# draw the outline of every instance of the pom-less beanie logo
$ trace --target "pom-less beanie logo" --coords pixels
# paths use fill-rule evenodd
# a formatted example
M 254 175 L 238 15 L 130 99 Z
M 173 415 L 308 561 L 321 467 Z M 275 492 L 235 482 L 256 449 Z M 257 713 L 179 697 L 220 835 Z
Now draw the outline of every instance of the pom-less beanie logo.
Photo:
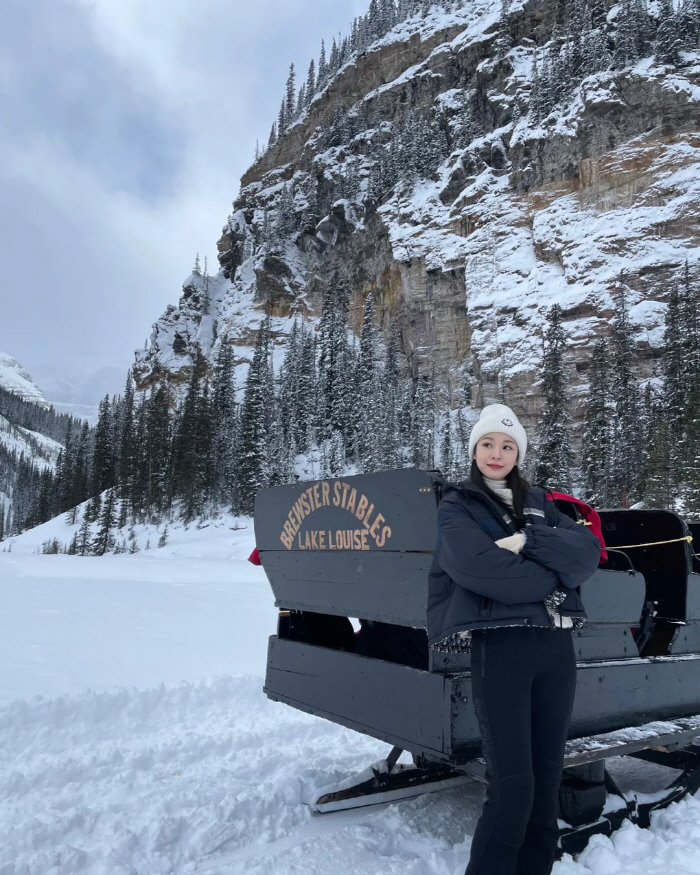
M 501 423 L 508 427 L 512 427 L 514 423 L 513 422 L 512 420 L 508 418 L 504 418 Z

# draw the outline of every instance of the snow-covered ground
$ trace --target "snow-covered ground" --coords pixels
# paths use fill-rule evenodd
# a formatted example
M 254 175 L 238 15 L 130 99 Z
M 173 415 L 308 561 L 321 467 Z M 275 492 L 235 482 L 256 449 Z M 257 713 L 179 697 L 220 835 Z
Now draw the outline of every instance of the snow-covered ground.
M 275 630 L 276 610 L 263 572 L 245 561 L 253 545 L 252 525 L 234 530 L 226 517 L 204 527 L 172 528 L 167 546 L 133 554 L 92 558 L 36 554 L 35 548 L 68 528 L 60 519 L 14 540 L 11 551 L 0 554 L 0 875 L 155 875 L 159 873 L 206 873 L 220 875 L 461 875 L 468 857 L 470 839 L 483 797 L 479 784 L 365 811 L 314 815 L 306 804 L 323 786 L 364 768 L 387 753 L 388 746 L 266 699 L 262 692 L 267 636 Z M 576 862 L 568 858 L 555 866 L 554 875 L 682 875 L 700 872 L 700 802 L 690 798 L 657 815 L 650 831 L 627 824 L 611 840 L 597 836 Z

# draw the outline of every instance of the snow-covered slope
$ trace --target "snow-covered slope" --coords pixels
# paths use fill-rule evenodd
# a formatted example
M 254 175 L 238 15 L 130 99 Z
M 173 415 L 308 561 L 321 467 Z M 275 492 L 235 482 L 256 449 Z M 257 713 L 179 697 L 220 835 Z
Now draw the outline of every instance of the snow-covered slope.
M 10 356 L 0 352 L 0 511 L 3 515 L 2 533 L 6 533 L 16 520 L 25 519 L 32 498 L 38 498 L 40 473 L 55 467 L 63 447 L 61 443 L 68 424 L 68 417 L 59 417 L 47 401 L 28 373 Z
M 36 431 L 16 425 L 0 413 L 0 443 L 9 453 L 24 454 L 26 459 L 34 459 L 39 467 L 54 466 L 62 447 L 57 441 Z M 0 351 L 0 387 L 24 400 L 47 410 L 50 406 L 28 372 L 12 357 Z M 4 499 L 0 495 L 0 508 Z
M 0 443 L 11 453 L 23 454 L 28 459 L 34 459 L 37 465 L 42 467 L 55 465 L 59 453 L 62 448 L 61 444 L 47 436 L 35 431 L 14 425 L 0 414 Z
M 48 408 L 49 404 L 29 373 L 23 368 L 17 360 L 7 354 L 0 352 L 0 387 L 17 395 L 22 399 L 39 405 Z
M 467 861 L 471 834 L 483 801 L 479 784 L 385 807 L 315 816 L 306 804 L 325 786 L 362 769 L 387 754 L 387 745 L 268 700 L 262 691 L 267 636 L 275 631 L 276 609 L 263 572 L 245 561 L 253 545 L 252 528 L 230 529 L 235 521 L 223 518 L 205 528 L 173 529 L 166 548 L 98 559 L 33 554 L 41 539 L 64 537 L 65 523 L 57 519 L 14 539 L 11 553 L 0 550 L 0 822 L 0 873 L 8 875 L 324 875 L 460 875 Z M 596 837 L 575 863 L 570 857 L 555 865 L 553 875 L 693 875 L 700 873 L 700 802 L 690 798 L 656 815 L 649 831 L 627 824 L 611 839 Z M 619 781 L 643 790 L 639 774 L 621 773 Z

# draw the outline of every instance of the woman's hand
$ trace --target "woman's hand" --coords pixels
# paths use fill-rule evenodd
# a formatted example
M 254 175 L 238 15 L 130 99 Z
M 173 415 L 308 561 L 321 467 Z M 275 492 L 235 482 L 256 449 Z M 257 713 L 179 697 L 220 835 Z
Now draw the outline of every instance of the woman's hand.
M 495 544 L 501 548 L 509 550 L 516 554 L 520 553 L 524 546 L 526 539 L 525 532 L 518 532 L 516 534 L 499 539 L 495 541 Z

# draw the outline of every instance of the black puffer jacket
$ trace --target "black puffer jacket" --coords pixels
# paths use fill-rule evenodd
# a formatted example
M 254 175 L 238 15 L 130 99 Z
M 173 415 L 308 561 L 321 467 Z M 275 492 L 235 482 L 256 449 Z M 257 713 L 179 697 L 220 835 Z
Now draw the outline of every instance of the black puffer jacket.
M 438 509 L 438 536 L 430 573 L 427 618 L 429 642 L 433 644 L 459 631 L 514 625 L 553 626 L 544 601 L 558 586 L 566 590 L 566 597 L 558 608 L 562 616 L 586 616 L 578 589 L 596 570 L 600 553 L 600 542 L 589 530 L 558 511 L 553 501 L 547 499 L 545 490 L 535 487 L 528 491 L 525 502 L 526 542 L 520 555 L 499 547 L 494 541 L 515 533 L 517 527 L 495 499 L 469 481 L 446 485 Z

